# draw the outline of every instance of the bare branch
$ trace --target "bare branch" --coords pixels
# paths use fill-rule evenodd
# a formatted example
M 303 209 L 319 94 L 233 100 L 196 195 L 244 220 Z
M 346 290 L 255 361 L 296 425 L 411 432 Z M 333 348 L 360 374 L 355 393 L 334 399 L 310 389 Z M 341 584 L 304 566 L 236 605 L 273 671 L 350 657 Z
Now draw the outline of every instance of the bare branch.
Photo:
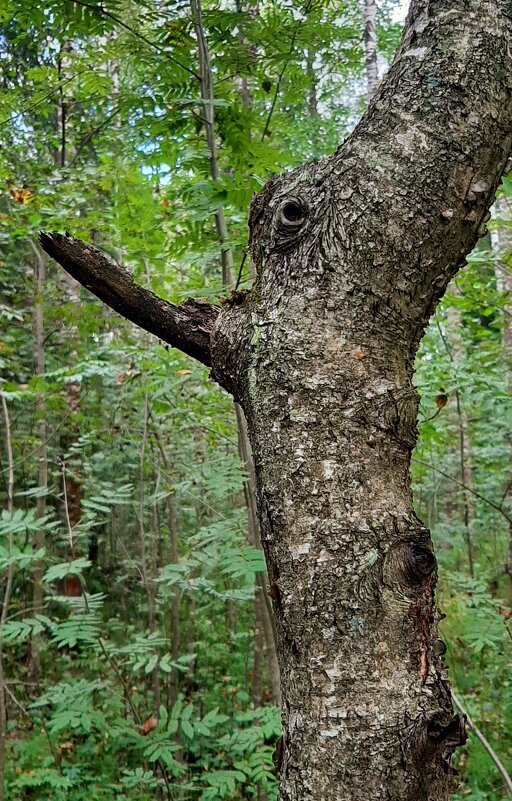
M 190 298 L 184 303 L 176 306 L 159 297 L 151 291 L 138 285 L 127 270 L 114 262 L 98 249 L 70 236 L 54 233 L 40 232 L 40 242 L 44 250 L 81 284 L 122 316 L 207 366 L 211 366 L 211 353 L 210 340 L 212 330 L 219 310 L 211 304 Z
M 456 695 L 452 692 L 452 699 L 455 705 L 464 716 L 469 727 L 475 734 L 502 775 L 505 785 L 509 793 L 512 793 L 512 780 L 508 772 L 487 739 L 472 719 Z

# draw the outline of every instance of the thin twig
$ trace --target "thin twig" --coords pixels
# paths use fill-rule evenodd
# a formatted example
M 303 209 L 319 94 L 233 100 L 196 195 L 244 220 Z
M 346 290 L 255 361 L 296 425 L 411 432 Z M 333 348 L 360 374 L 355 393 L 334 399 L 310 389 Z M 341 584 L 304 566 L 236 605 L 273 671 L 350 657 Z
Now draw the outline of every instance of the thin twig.
M 272 102 L 261 137 L 261 141 L 263 142 L 268 132 L 270 123 L 274 112 L 282 81 L 290 59 L 294 49 L 297 36 L 301 27 L 303 20 L 299 20 L 292 35 L 289 50 L 282 68 L 279 74 Z M 304 10 L 304 16 L 307 16 L 312 5 L 313 0 L 309 0 Z
M 71 1 L 80 6 L 91 10 L 97 12 L 110 19 L 137 38 L 167 57 L 178 66 L 197 79 L 200 77 L 189 67 L 172 55 L 164 48 L 149 39 L 142 34 L 131 27 L 113 13 L 100 6 L 94 6 L 80 0 L 73 0 Z
M 74 166 L 83 148 L 117 115 L 121 109 L 122 104 L 118 104 L 114 109 L 104 120 L 85 136 L 83 140 L 79 144 L 73 157 L 68 164 L 68 169 Z
M 61 464 L 63 495 L 65 514 L 67 528 L 70 548 L 71 559 L 74 559 L 74 540 L 73 527 L 70 519 L 67 489 L 67 485 L 66 464 L 64 460 L 62 460 Z
M 31 451 L 24 457 L 16 462 L 14 466 L 15 470 L 26 462 L 30 460 L 33 456 L 37 454 L 42 444 L 43 445 L 47 445 L 66 422 L 70 416 L 75 413 L 72 411 L 67 413 L 61 421 L 57 425 L 43 443 L 40 443 L 37 448 Z M 92 389 L 97 387 L 98 383 L 98 379 L 94 379 L 90 386 L 82 395 L 82 399 L 86 397 L 92 390 Z M 6 469 L 0 470 L 0 474 L 9 472 L 7 467 Z
M 502 514 L 511 525 L 512 523 L 512 517 L 507 514 L 503 508 L 503 507 L 487 498 L 472 488 L 457 479 L 454 478 L 445 472 L 431 464 L 417 458 L 412 458 L 412 461 L 417 464 L 424 466 L 438 473 L 452 482 L 460 486 Z
M 64 80 L 59 82 L 52 90 L 42 97 L 21 109 L 20 111 L 15 114 L 0 120 L 0 126 L 12 122 L 22 115 L 34 109 L 48 99 L 54 94 L 61 91 L 62 87 L 91 69 L 90 67 L 89 69 L 83 70 Z
M 512 794 L 512 779 L 501 761 L 487 739 L 475 723 L 456 695 L 452 691 L 452 699 L 455 705 L 465 717 L 468 725 L 482 744 L 496 766 L 502 775 L 505 784 L 508 790 L 508 795 Z

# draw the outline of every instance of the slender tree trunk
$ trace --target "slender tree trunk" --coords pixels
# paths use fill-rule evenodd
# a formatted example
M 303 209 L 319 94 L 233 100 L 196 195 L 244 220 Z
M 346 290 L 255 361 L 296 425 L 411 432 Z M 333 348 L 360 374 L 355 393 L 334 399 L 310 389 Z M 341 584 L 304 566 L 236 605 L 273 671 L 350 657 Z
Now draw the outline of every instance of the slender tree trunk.
M 311 48 L 308 48 L 306 52 L 306 72 L 309 80 L 308 99 L 308 114 L 311 120 L 314 120 L 318 115 L 318 107 L 317 88 L 318 82 L 314 66 L 315 54 Z
M 7 568 L 0 617 L 0 801 L 4 801 L 5 795 L 5 768 L 7 725 L 7 715 L 5 691 L 5 676 L 3 642 L 2 632 L 8 615 L 13 579 L 13 565 L 9 564 Z M 14 481 L 14 470 L 10 418 L 7 404 L 4 393 L 0 393 L 3 414 L 5 438 L 5 447 L 7 455 L 7 513 L 12 516 L 14 509 L 13 497 Z M 13 536 L 10 531 L 7 538 L 7 557 L 11 556 L 13 544 Z
M 145 523 L 145 473 L 146 451 L 148 443 L 149 398 L 147 389 L 144 396 L 143 417 L 143 427 L 141 445 L 139 489 L 139 533 L 140 547 L 141 569 L 148 608 L 148 630 L 154 633 L 156 620 L 155 611 L 155 603 L 152 572 L 148 565 Z M 155 711 L 158 712 L 160 704 L 160 675 L 158 665 L 152 669 L 152 685 Z M 152 529 L 152 539 L 158 533 Z
M 251 71 L 251 62 L 255 61 L 257 56 L 257 48 L 254 42 L 248 45 L 245 35 L 243 24 L 238 24 L 238 33 L 237 35 L 238 43 L 241 49 L 246 48 L 248 64 L 242 66 L 242 74 L 237 76 L 235 80 L 240 92 L 245 109 L 251 108 L 253 104 L 252 89 L 248 75 Z M 247 17 L 254 19 L 259 15 L 259 3 L 255 2 L 242 2 L 242 0 L 236 0 L 235 5 L 237 13 L 244 19 Z
M 81 464 L 79 455 L 69 456 L 70 451 L 79 434 L 77 422 L 80 412 L 81 382 L 74 380 L 66 383 L 64 392 L 68 421 L 60 436 L 60 446 L 62 454 L 62 480 L 63 510 L 68 527 L 69 559 L 80 557 L 81 549 L 73 531 L 80 521 L 82 516 L 81 493 Z M 56 123 L 59 143 L 55 157 L 55 166 L 60 170 L 65 168 L 74 155 L 71 143 L 71 122 L 69 118 L 69 100 L 67 87 L 60 87 Z M 68 275 L 61 278 L 62 289 L 67 301 L 76 307 L 76 319 L 79 319 L 81 303 L 79 283 Z M 69 72 L 69 55 L 72 50 L 71 42 L 65 42 L 62 46 L 58 61 L 59 76 L 65 79 Z M 70 357 L 70 361 L 77 356 L 77 347 L 79 336 L 77 324 L 73 323 L 68 327 L 67 336 Z M 81 592 L 75 576 L 64 579 L 64 593 L 72 595 Z
M 460 492 L 462 503 L 462 512 L 469 573 L 474 577 L 474 545 L 472 540 L 471 527 L 475 515 L 473 497 L 471 490 L 473 483 L 473 476 L 470 435 L 468 414 L 464 405 L 460 390 L 458 387 L 455 392 L 455 401 L 458 431 L 458 454 L 460 482 L 464 485 Z M 464 351 L 461 333 L 462 322 L 459 307 L 451 306 L 448 311 L 448 319 L 451 345 L 443 334 L 443 339 L 448 356 L 452 364 L 453 373 L 456 381 L 460 370 L 464 362 Z
M 268 669 L 271 688 L 271 699 L 273 704 L 279 705 L 281 701 L 279 664 L 277 659 L 276 644 L 276 629 L 265 576 L 258 574 L 256 578 L 255 589 L 255 610 L 256 640 L 254 648 L 253 685 L 253 699 L 256 704 L 261 703 L 261 687 L 257 687 L 261 683 L 262 670 L 262 660 L 264 656 Z M 238 441 L 240 458 L 247 472 L 248 476 L 244 484 L 244 492 L 247 512 L 248 528 L 248 542 L 252 547 L 261 548 L 261 541 L 256 499 L 256 478 L 252 453 L 245 417 L 240 406 L 235 404 L 237 419 Z
M 496 202 L 494 209 L 494 220 L 497 225 L 491 229 L 491 240 L 493 249 L 500 259 L 496 265 L 496 275 L 497 287 L 505 294 L 506 300 L 502 309 L 503 319 L 502 337 L 508 392 L 512 397 L 512 257 L 512 231 L 510 221 L 512 217 L 512 204 L 508 198 L 501 196 Z M 508 546 L 504 570 L 512 582 L 512 524 L 510 524 Z M 512 476 L 509 471 L 506 481 L 506 493 L 511 492 L 512 484 Z M 508 438 L 509 446 L 512 451 L 512 431 Z M 506 225 L 502 222 L 506 220 Z
M 190 5 L 198 46 L 200 73 L 200 89 L 202 104 L 202 112 L 208 148 L 211 177 L 215 183 L 220 182 L 220 175 L 217 146 L 215 137 L 213 79 L 210 64 L 210 58 L 204 30 L 202 12 L 201 0 L 190 0 Z M 215 214 L 216 227 L 221 249 L 222 273 L 222 283 L 225 288 L 234 285 L 235 280 L 231 250 L 228 241 L 228 231 L 223 207 L 220 204 Z
M 257 686 L 260 682 L 262 671 L 261 661 L 263 654 L 259 648 L 264 641 L 270 678 L 273 704 L 280 704 L 280 678 L 276 649 L 275 630 L 272 613 L 264 581 L 258 576 L 255 589 L 255 623 L 256 631 L 253 673 L 253 697 L 261 696 Z M 210 151 L 211 178 L 215 181 L 220 181 L 215 140 L 215 126 L 213 108 L 213 80 L 206 38 L 202 20 L 201 0 L 191 0 L 191 9 L 195 22 L 196 35 L 198 40 L 199 71 L 201 78 L 201 96 L 205 104 L 204 126 Z M 235 402 L 238 438 L 239 454 L 249 476 L 244 486 L 248 523 L 248 541 L 254 547 L 260 547 L 261 543 L 255 493 L 254 467 L 244 414 L 240 406 Z M 223 247 L 228 235 L 224 211 L 221 205 L 216 212 L 217 226 L 221 247 L 223 284 L 233 289 L 235 285 L 232 250 Z M 242 86 L 242 97 L 248 108 L 252 102 L 250 87 L 247 78 Z M 211 113 L 206 113 L 206 109 L 211 109 Z
M 463 720 L 454 713 L 442 655 L 435 601 L 436 563 L 429 532 L 413 512 L 409 471 L 411 451 L 416 442 L 417 394 L 412 384 L 414 358 L 427 322 L 448 284 L 485 228 L 489 208 L 512 147 L 512 7 L 509 0 L 413 0 L 394 62 L 356 130 L 333 155 L 272 179 L 252 201 L 249 219 L 251 250 L 257 275 L 253 292 L 216 308 L 190 300 L 176 307 L 135 285 L 122 268 L 73 238 L 42 234 L 44 248 L 109 305 L 211 367 L 212 375 L 244 409 L 254 457 L 260 524 L 276 618 L 282 693 L 283 740 L 280 752 L 280 801 L 446 801 L 452 786 L 449 763 L 452 751 L 465 740 Z
M 179 546 L 173 492 L 171 484 L 174 472 L 168 453 L 168 445 L 164 440 L 163 434 L 155 416 L 149 406 L 149 414 L 155 439 L 165 468 L 165 477 L 167 485 L 166 504 L 170 549 L 169 560 L 171 564 L 179 564 Z M 171 596 L 170 619 L 171 645 L 171 655 L 174 662 L 180 655 L 181 638 L 180 629 L 180 608 L 181 596 L 179 587 L 175 585 Z M 171 708 L 176 703 L 178 695 L 178 670 L 174 667 L 170 675 L 168 701 Z
M 378 75 L 377 48 L 376 15 L 376 0 L 362 0 L 362 5 L 364 25 L 364 42 L 367 94 L 368 102 L 372 99 L 377 89 L 379 80 Z
M 45 373 L 44 322 L 44 308 L 43 303 L 46 274 L 46 255 L 30 240 L 35 257 L 34 268 L 34 282 L 35 296 L 34 307 L 35 375 L 42 379 Z M 37 452 L 38 474 L 38 481 L 37 485 L 40 492 L 36 500 L 36 519 L 40 519 L 45 515 L 46 501 L 46 493 L 48 481 L 48 470 L 46 446 L 47 432 L 45 402 L 44 393 L 40 391 L 37 396 L 35 409 L 36 415 L 36 425 L 38 444 Z M 43 588 L 44 560 L 40 559 L 35 564 L 33 571 L 33 609 L 35 615 L 42 614 L 43 608 Z M 38 638 L 33 638 L 30 645 L 30 654 L 28 670 L 29 680 L 37 684 L 40 671 Z M 37 529 L 35 537 L 35 550 L 39 551 L 45 547 L 45 531 L 42 526 Z

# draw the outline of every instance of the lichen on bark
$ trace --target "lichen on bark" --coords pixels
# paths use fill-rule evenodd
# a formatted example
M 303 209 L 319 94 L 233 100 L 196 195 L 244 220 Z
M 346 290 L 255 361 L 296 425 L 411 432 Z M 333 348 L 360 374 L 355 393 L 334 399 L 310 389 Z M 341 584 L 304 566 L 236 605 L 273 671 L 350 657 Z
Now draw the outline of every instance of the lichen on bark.
M 490 205 L 510 151 L 512 110 L 510 49 L 512 30 L 510 2 L 419 1 L 411 4 L 403 40 L 393 64 L 359 126 L 333 156 L 272 179 L 254 200 L 250 212 L 251 252 L 258 275 L 252 300 L 221 313 L 214 332 L 213 374 L 244 406 L 254 452 L 263 538 L 279 635 L 283 698 L 281 801 L 361 801 L 368 798 L 398 801 L 440 801 L 447 798 L 452 784 L 450 754 L 465 740 L 464 725 L 452 708 L 435 603 L 436 566 L 430 535 L 413 511 L 409 473 L 410 455 L 416 440 L 417 395 L 412 383 L 414 356 L 428 319 L 449 282 L 484 229 Z

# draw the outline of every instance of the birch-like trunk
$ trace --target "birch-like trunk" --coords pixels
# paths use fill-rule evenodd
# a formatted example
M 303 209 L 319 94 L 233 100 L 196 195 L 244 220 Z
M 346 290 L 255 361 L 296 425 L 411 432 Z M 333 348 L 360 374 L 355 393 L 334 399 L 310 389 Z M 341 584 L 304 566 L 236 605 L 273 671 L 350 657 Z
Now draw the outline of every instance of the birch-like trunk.
M 362 0 L 362 5 L 364 28 L 364 37 L 365 65 L 367 88 L 367 98 L 369 102 L 372 99 L 378 87 L 377 33 L 376 28 L 376 0 Z

